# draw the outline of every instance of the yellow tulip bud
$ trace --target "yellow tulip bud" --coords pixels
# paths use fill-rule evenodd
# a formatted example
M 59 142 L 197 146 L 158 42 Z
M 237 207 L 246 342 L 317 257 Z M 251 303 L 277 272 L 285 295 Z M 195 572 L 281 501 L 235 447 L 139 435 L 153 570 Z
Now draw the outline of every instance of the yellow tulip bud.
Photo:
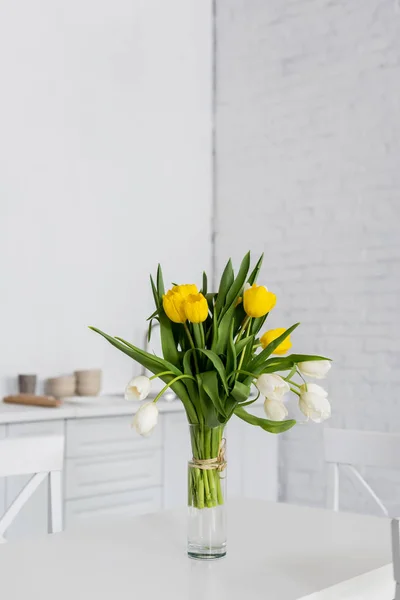
M 185 298 L 181 293 L 175 291 L 176 287 L 168 291 L 163 297 L 163 307 L 165 312 L 170 320 L 176 323 L 184 323 L 186 320 L 186 315 L 184 306 Z
M 269 344 L 275 340 L 287 330 L 283 328 L 278 328 L 276 329 L 270 330 L 263 334 L 261 338 L 260 337 L 260 342 L 263 348 L 266 348 Z M 285 338 L 285 339 L 282 343 L 278 345 L 273 354 L 282 355 L 286 353 L 292 346 L 290 339 L 290 335 Z
M 265 315 L 276 305 L 276 296 L 264 286 L 259 286 L 254 283 L 251 287 L 248 283 L 245 287 L 243 295 L 243 303 L 245 312 L 248 316 L 257 318 Z
M 187 319 L 193 323 L 199 323 L 203 322 L 207 319 L 208 313 L 208 304 L 206 298 L 200 293 L 188 295 L 185 299 L 184 306 Z
M 181 294 L 185 299 L 188 295 L 192 294 L 196 294 L 198 293 L 198 289 L 196 285 L 194 284 L 185 284 L 183 285 L 178 285 L 173 287 L 171 291 Z

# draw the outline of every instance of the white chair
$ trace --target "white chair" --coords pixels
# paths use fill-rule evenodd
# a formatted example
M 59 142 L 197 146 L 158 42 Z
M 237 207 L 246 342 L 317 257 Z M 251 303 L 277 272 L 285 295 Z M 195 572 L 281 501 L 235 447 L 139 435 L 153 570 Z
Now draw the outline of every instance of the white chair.
M 62 530 L 62 475 L 64 452 L 64 436 L 41 436 L 39 437 L 24 437 L 0 440 L 0 477 L 6 477 L 18 475 L 33 475 L 0 519 L 0 544 L 6 540 L 2 537 L 19 512 L 41 483 L 48 477 L 49 481 L 49 503 L 48 526 L 49 533 L 55 533 Z
M 385 515 L 389 516 L 388 510 L 375 492 L 362 476 L 355 466 L 363 467 L 400 468 L 400 434 L 364 431 L 324 428 L 324 442 L 325 460 L 332 465 L 333 479 L 333 499 L 332 506 L 335 511 L 339 511 L 339 467 L 344 468 L 355 477 L 363 487 L 372 497 Z

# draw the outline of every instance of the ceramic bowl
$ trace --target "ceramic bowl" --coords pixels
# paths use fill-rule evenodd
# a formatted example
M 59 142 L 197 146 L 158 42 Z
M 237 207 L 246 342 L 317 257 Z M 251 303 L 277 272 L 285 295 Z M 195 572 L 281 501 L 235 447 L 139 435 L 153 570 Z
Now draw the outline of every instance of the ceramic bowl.
M 75 375 L 67 375 L 51 378 L 47 380 L 45 388 L 47 394 L 59 398 L 66 397 L 75 395 L 76 382 Z
M 91 369 L 89 370 L 83 370 L 75 371 L 76 383 L 76 391 L 79 396 L 96 396 L 100 393 L 101 385 L 102 373 L 101 369 Z

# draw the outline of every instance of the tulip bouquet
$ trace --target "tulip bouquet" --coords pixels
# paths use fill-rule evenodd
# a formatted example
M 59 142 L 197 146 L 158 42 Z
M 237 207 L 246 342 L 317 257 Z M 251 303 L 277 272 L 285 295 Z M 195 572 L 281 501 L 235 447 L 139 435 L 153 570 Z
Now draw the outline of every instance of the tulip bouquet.
M 295 420 L 287 419 L 288 411 L 284 402 L 285 395 L 290 392 L 298 396 L 300 409 L 308 419 L 318 422 L 330 417 L 330 406 L 325 389 L 314 383 L 307 383 L 304 377 L 323 378 L 331 367 L 329 359 L 315 355 L 287 354 L 291 347 L 290 336 L 299 324 L 286 328 L 273 329 L 259 335 L 270 312 L 276 305 L 276 295 L 257 282 L 263 256 L 250 271 L 250 252 L 244 258 L 235 277 L 230 259 L 225 267 L 217 292 L 208 292 L 207 277 L 204 273 L 200 292 L 195 284 L 175 285 L 166 292 L 160 265 L 155 280 L 150 279 L 156 309 L 149 318 L 149 339 L 153 320 L 159 321 L 163 357 L 155 356 L 118 337 L 112 337 L 95 328 L 91 328 L 105 338 L 114 346 L 153 373 L 153 377 L 136 377 L 127 386 L 126 397 L 144 400 L 150 392 L 151 380 L 158 376 L 166 385 L 153 400 L 141 406 L 135 416 L 134 425 L 139 434 L 148 435 L 156 425 L 158 416 L 157 401 L 167 389 L 171 388 L 182 401 L 190 425 L 193 461 L 189 484 L 189 503 L 197 508 L 213 507 L 223 503 L 220 484 L 220 473 L 224 466 L 221 450 L 224 427 L 232 416 L 274 434 L 286 431 L 295 425 Z M 263 394 L 266 418 L 255 416 L 246 409 Z M 250 397 L 252 384 L 258 389 L 258 397 Z

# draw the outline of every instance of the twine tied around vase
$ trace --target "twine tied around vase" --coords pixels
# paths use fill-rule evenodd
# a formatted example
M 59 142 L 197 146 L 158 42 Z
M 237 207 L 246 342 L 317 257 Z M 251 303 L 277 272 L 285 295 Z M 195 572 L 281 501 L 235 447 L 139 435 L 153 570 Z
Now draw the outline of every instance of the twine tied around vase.
M 220 472 L 224 471 L 227 467 L 227 463 L 225 459 L 226 443 L 226 439 L 222 437 L 219 447 L 217 457 L 208 459 L 198 459 L 192 456 L 192 461 L 188 464 L 192 467 L 197 468 L 201 470 L 216 470 Z

